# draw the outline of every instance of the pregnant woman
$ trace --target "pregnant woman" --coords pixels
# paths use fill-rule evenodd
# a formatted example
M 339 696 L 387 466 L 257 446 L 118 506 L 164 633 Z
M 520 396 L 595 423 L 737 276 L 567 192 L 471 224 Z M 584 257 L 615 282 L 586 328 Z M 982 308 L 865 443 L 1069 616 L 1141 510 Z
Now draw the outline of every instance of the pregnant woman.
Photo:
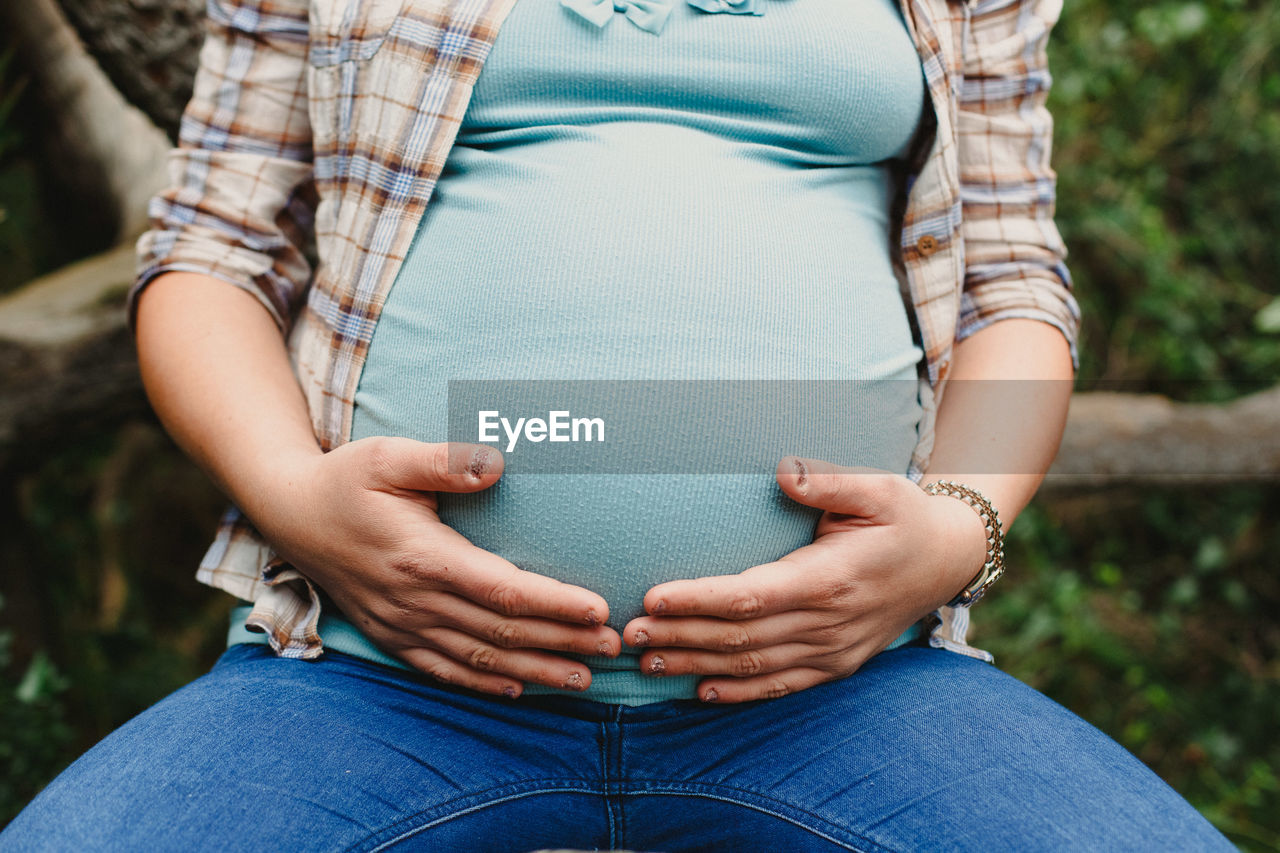
M 209 36 L 167 190 L 156 200 L 131 305 L 146 389 L 166 427 L 234 501 L 198 577 L 238 597 L 227 652 L 211 672 L 131 721 L 66 770 L 0 837 L 22 849 L 411 849 L 878 850 L 1100 847 L 1230 849 L 1212 827 L 1137 760 L 1080 719 L 996 669 L 965 641 L 968 608 L 1000 574 L 1002 532 L 1032 496 L 1062 436 L 1079 320 L 1054 223 L 1045 43 L 1060 3 L 889 0 L 211 0 Z M 641 390 L 710 382 L 736 410 L 707 450 L 727 448 L 732 470 L 713 470 L 662 429 L 636 430 L 623 456 L 651 464 L 598 475 L 574 447 L 553 472 L 521 470 L 516 457 L 449 432 L 456 381 L 594 380 L 631 419 L 660 421 Z M 820 404 L 775 447 L 754 424 L 792 410 L 757 393 L 767 382 L 823 382 Z M 1010 417 L 999 382 L 1003 380 L 1034 405 Z

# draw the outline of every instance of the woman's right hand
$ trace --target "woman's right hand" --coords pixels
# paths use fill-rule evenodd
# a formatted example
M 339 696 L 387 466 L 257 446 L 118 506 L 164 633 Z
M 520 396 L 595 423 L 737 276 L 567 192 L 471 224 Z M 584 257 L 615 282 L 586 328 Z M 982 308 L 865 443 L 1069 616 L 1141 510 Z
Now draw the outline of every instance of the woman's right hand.
M 605 600 L 593 592 L 522 570 L 494 554 L 478 548 L 438 520 L 435 491 L 475 492 L 494 484 L 502 473 L 501 455 L 482 445 L 427 444 L 403 438 L 368 438 L 322 452 L 279 328 L 260 300 L 248 291 L 208 275 L 173 270 L 155 278 L 138 297 L 136 319 L 139 366 L 151 404 L 172 436 L 248 518 L 281 556 L 322 587 L 352 621 L 382 650 L 445 682 L 495 694 L 519 695 L 525 682 L 585 689 L 591 681 L 587 666 L 554 653 L 619 654 L 622 640 L 603 624 L 609 614 Z M 468 461 L 478 448 L 493 454 L 488 465 L 449 464 L 451 446 Z
M 303 455 L 277 469 L 279 489 L 259 506 L 254 523 L 281 556 L 324 589 L 347 617 L 381 649 L 443 682 L 497 695 L 518 696 L 525 681 L 571 689 L 586 689 L 592 676 L 585 665 L 552 652 L 615 656 L 621 651 L 621 637 L 606 626 L 607 602 L 594 592 L 526 571 L 475 545 L 439 520 L 435 492 L 475 492 L 493 485 L 502 474 L 502 454 L 481 445 L 424 443 L 405 438 L 368 438 L 345 444 L 328 453 Z

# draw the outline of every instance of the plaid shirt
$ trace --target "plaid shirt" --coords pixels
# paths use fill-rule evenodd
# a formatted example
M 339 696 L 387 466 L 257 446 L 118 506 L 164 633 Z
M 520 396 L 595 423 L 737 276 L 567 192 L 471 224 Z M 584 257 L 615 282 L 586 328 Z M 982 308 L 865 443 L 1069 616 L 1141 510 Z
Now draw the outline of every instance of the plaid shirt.
M 349 440 L 356 388 L 382 306 L 448 156 L 482 66 L 512 0 L 208 0 L 208 38 L 170 169 L 171 185 L 151 202 L 151 229 L 139 241 L 139 276 L 128 297 L 131 320 L 139 291 L 162 272 L 180 270 L 211 275 L 256 295 L 287 337 L 293 367 L 306 396 L 316 437 L 327 451 Z M 1053 122 L 1044 105 L 1050 82 L 1045 46 L 1063 0 L 899 0 L 928 84 L 930 102 L 893 211 L 898 247 L 894 262 L 905 283 L 913 330 L 925 354 L 920 379 L 923 416 L 909 476 L 919 483 L 932 451 L 936 410 L 948 378 L 954 342 L 1004 318 L 1034 318 L 1053 324 L 1067 337 L 1075 365 L 1079 315 L 1054 214 L 1055 176 L 1049 165 Z M 321 600 L 311 582 L 277 556 L 237 509 L 229 509 L 196 577 L 256 605 L 247 624 L 265 631 L 278 654 L 312 659 L 323 651 L 317 628 Z M 985 657 L 964 644 L 968 611 L 943 608 L 933 644 Z

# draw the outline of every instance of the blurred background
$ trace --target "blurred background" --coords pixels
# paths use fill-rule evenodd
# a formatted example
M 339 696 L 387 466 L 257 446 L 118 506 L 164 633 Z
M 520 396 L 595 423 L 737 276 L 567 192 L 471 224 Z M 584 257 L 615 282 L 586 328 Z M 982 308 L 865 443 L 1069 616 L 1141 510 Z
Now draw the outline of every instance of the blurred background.
M 1051 45 L 1059 219 L 1084 317 L 1081 369 L 1069 432 L 1053 476 L 1009 533 L 1007 578 L 974 612 L 973 642 L 994 652 L 999 665 L 1094 723 L 1139 756 L 1245 850 L 1280 849 L 1280 397 L 1280 54 L 1280 3 L 1235 1 L 1070 0 Z M 207 669 L 223 648 L 230 597 L 195 583 L 193 575 L 224 503 L 208 482 L 173 446 L 144 406 L 120 307 L 132 273 L 132 244 L 156 178 L 155 164 L 176 128 L 200 38 L 203 0 L 26 0 L 0 9 L 0 410 L 0 826 L 70 760 L 131 716 Z M 1186 474 L 1175 481 L 1158 475 L 1171 467 Z

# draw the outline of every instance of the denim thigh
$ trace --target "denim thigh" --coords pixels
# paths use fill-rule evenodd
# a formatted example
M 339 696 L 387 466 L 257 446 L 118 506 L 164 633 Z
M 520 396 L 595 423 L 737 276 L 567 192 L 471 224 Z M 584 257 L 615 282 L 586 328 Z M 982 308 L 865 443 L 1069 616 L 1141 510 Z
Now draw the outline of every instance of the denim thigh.
M 988 851 L 1063 850 L 1234 850 L 1227 840 L 1176 792 L 1124 748 L 1068 710 L 991 665 L 962 655 L 917 645 L 879 654 L 851 677 L 778 699 L 711 710 L 697 709 L 630 727 L 623 711 L 616 758 L 626 785 L 619 800 L 624 845 L 643 850 L 747 849 L 905 851 L 928 849 Z M 807 837 L 780 829 L 782 823 L 809 833 Z M 769 820 L 742 817 L 748 812 L 770 816 Z
M 313 662 L 278 658 L 265 646 L 242 644 L 231 647 L 208 674 L 182 688 L 115 731 L 64 771 L 0 835 L 0 849 L 43 850 L 361 850 L 400 838 L 426 840 L 434 850 L 513 850 L 512 839 L 532 848 L 558 844 L 564 836 L 584 837 L 604 826 L 594 725 L 547 712 L 522 714 L 518 703 L 435 686 L 426 678 L 335 652 Z M 488 818 L 506 813 L 500 824 L 487 828 Z
M 852 677 L 779 699 L 733 706 L 674 701 L 632 708 L 558 696 L 491 699 L 338 653 L 313 663 L 278 658 L 259 645 L 230 648 L 212 671 L 132 720 L 68 768 L 0 836 L 0 849 L 207 849 L 523 851 L 545 848 L 683 850 L 1152 849 L 1232 849 L 1203 818 L 1135 758 L 1079 718 L 992 666 L 948 652 L 912 646 L 877 655 Z

